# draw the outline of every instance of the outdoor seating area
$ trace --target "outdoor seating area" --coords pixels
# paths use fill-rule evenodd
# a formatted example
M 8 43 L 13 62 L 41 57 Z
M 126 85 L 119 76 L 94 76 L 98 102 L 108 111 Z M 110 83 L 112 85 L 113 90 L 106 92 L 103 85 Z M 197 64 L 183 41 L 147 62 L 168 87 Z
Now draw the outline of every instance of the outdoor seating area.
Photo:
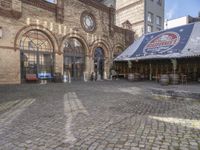
M 198 42 L 199 36 L 200 23 L 194 23 L 190 24 L 153 33 L 146 34 L 141 37 L 136 41 L 121 54 L 115 59 L 115 69 L 121 74 L 126 74 L 127 79 L 131 81 L 152 80 L 158 82 L 162 85 L 177 84 L 188 84 L 188 82 L 200 82 L 200 58 L 199 60 L 200 52 L 200 42 Z
M 122 76 L 130 81 L 145 81 L 149 80 L 154 81 L 158 83 L 160 83 L 164 85 L 173 84 L 186 84 L 189 82 L 199 82 L 200 80 L 200 61 L 197 56 L 196 58 L 188 58 L 178 59 L 176 60 L 177 66 L 176 64 L 176 68 L 174 71 L 172 60 L 168 59 L 160 60 L 150 60 L 152 61 L 147 60 L 135 61 L 131 61 L 132 65 L 128 67 L 128 62 L 122 61 L 124 62 L 117 62 L 115 63 L 115 67 L 116 71 L 120 74 L 124 74 Z

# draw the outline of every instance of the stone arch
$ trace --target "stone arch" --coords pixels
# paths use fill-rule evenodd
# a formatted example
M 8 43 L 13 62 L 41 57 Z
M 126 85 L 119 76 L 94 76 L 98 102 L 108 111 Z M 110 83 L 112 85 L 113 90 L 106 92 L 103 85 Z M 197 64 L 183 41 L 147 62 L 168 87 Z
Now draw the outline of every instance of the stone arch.
M 111 64 L 110 59 L 111 61 L 110 53 L 111 47 L 106 41 L 101 39 L 97 39 L 97 40 L 93 42 L 90 48 L 91 64 L 93 64 L 92 68 L 93 68 L 92 70 L 94 73 L 95 69 L 95 52 L 97 48 L 101 48 L 103 49 L 104 57 L 103 68 L 104 72 L 103 75 L 103 79 L 107 79 L 109 76 L 110 62 Z
M 89 50 L 88 45 L 86 41 L 83 36 L 80 35 L 76 33 L 70 33 L 68 34 L 62 38 L 61 44 L 60 47 L 61 52 L 63 55 L 63 61 L 64 67 L 64 71 L 69 70 L 72 75 L 73 73 L 74 80 L 75 78 L 80 79 L 79 74 L 81 74 L 80 77 L 81 75 L 83 76 L 85 72 L 89 72 L 87 71 L 89 67 L 88 61 L 89 57 Z M 70 62 L 66 62 L 65 59 L 67 60 L 70 56 L 69 57 L 67 52 L 66 54 L 64 50 L 65 48 L 65 42 L 69 40 L 70 39 L 76 39 L 81 44 L 83 49 L 81 50 L 83 50 L 81 56 L 77 56 L 76 54 L 72 52 L 74 54 L 69 54 L 72 55 L 78 59 L 82 58 L 81 59 L 81 67 L 77 67 L 80 69 L 73 69 L 73 67 L 67 67 L 69 66 L 68 63 Z M 76 63 L 73 61 L 71 62 L 72 66 L 76 66 Z M 78 73 L 78 77 L 77 75 Z
M 23 35 L 30 31 L 35 30 L 39 31 L 43 33 L 48 37 L 51 42 L 53 46 L 55 54 L 56 53 L 60 53 L 58 45 L 58 41 L 54 34 L 48 29 L 44 27 L 41 25 L 28 25 L 30 26 L 26 26 L 20 29 L 16 35 L 14 43 L 14 47 L 15 51 L 20 49 L 20 41 Z
M 86 41 L 83 36 L 80 35 L 75 33 L 72 33 L 68 34 L 62 38 L 62 40 L 59 50 L 60 48 L 61 53 L 63 53 L 64 45 L 65 40 L 69 39 L 70 38 L 77 38 L 75 39 L 79 40 L 79 43 L 80 41 L 83 45 L 85 49 L 85 55 L 88 56 L 89 56 L 89 50 L 88 45 Z
M 97 47 L 101 47 L 104 51 L 105 58 L 109 59 L 110 57 L 110 51 L 109 53 L 110 46 L 106 41 L 102 40 L 97 40 L 93 42 L 91 48 L 90 55 L 93 59 L 95 50 Z
M 27 80 L 33 80 L 42 79 L 42 75 L 43 77 L 45 72 L 48 76 L 48 79 L 52 78 L 54 73 L 55 73 L 56 59 L 56 53 L 59 53 L 58 44 L 56 37 L 54 36 L 52 32 L 42 26 L 29 25 L 31 26 L 26 26 L 21 29 L 17 34 L 14 42 L 15 50 L 19 50 L 20 52 L 20 60 L 21 80 L 22 82 Z M 31 79 L 30 79 L 30 75 L 32 76 Z
M 114 60 L 114 56 L 115 50 L 118 48 L 122 48 L 120 49 L 124 50 L 124 45 L 120 43 L 118 43 L 114 45 L 112 49 L 112 57 Z

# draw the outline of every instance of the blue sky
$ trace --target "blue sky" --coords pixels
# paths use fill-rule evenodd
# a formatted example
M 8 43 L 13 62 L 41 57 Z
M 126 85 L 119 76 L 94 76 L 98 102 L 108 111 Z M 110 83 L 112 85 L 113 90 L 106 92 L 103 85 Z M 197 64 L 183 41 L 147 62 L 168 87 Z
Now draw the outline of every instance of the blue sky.
M 195 17 L 196 17 L 198 16 L 198 12 L 200 12 L 200 0 L 165 0 L 165 18 L 169 20 L 185 16 L 189 15 Z

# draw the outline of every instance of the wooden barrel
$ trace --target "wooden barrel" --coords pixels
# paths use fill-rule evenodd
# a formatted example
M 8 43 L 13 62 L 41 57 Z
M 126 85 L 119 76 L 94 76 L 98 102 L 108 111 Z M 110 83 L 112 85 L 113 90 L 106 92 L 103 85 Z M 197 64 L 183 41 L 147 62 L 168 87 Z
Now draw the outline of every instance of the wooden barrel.
M 169 76 L 166 74 L 162 74 L 160 77 L 160 84 L 163 85 L 168 85 L 170 80 L 169 81 Z
M 138 73 L 134 73 L 134 81 L 139 81 L 140 79 L 140 74 Z
M 170 74 L 169 76 L 170 80 L 170 83 L 173 84 L 178 84 L 180 80 L 180 76 L 177 74 Z
M 128 80 L 130 81 L 134 81 L 134 74 L 133 73 L 129 73 L 128 76 Z
M 140 74 L 138 73 L 129 73 L 128 76 L 128 80 L 131 81 L 139 81 L 140 79 Z

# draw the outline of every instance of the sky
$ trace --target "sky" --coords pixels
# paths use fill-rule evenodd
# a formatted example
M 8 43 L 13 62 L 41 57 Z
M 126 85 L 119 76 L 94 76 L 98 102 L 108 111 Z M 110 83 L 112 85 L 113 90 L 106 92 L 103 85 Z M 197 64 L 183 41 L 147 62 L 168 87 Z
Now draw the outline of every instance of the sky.
M 172 20 L 170 19 L 175 19 L 181 17 L 189 15 L 195 17 L 199 16 L 198 15 L 198 12 L 200 12 L 200 0 L 165 0 L 165 19 Z

